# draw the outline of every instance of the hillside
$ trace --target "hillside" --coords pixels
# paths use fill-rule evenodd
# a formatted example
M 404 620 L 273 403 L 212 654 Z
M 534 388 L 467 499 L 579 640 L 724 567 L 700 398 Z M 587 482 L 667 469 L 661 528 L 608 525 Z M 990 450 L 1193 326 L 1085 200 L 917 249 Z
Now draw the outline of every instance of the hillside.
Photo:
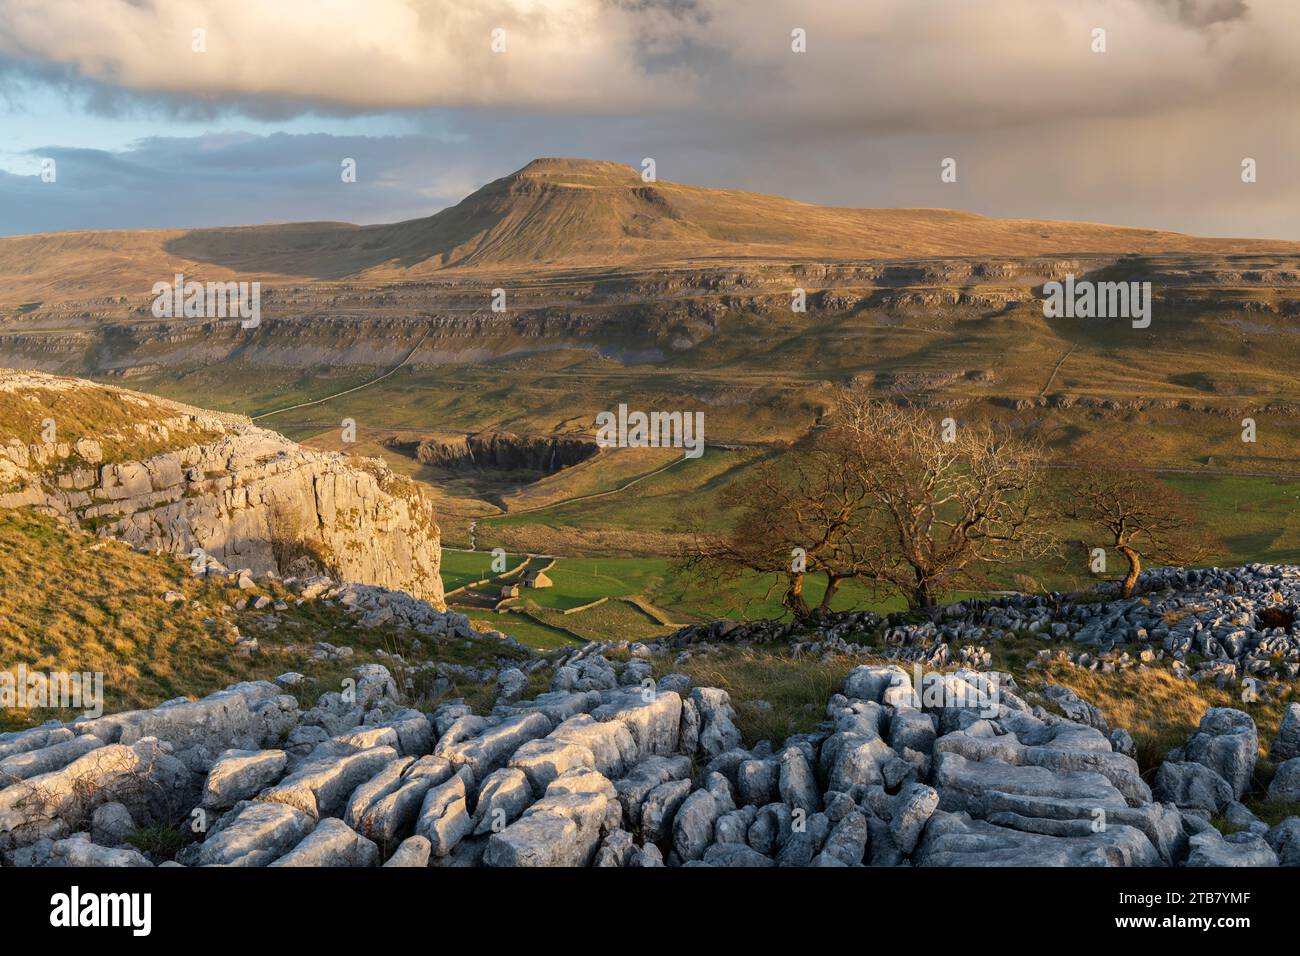
M 411 480 L 392 474 L 380 461 L 309 450 L 237 416 L 222 415 L 81 380 L 0 370 L 0 508 L 31 508 L 61 517 L 71 526 L 192 560 L 198 570 L 305 576 L 326 572 L 346 581 L 397 588 L 442 607 L 439 534 L 428 499 Z
M 946 209 L 849 209 L 816 206 L 768 195 L 660 181 L 646 184 L 634 169 L 616 163 L 575 159 L 541 159 L 486 185 L 456 205 L 428 217 L 394 224 L 361 226 L 338 223 L 302 223 L 177 230 L 66 233 L 0 238 L 0 308 L 72 300 L 132 301 L 145 296 L 153 283 L 179 272 L 203 281 L 239 277 L 264 279 L 394 281 L 449 271 L 469 272 L 526 267 L 577 269 L 662 265 L 698 259 L 835 261 L 956 256 L 1049 256 L 1088 253 L 1157 254 L 1171 252 L 1298 252 L 1300 244 L 1276 241 L 1200 238 L 1160 231 L 1076 222 L 1000 219 Z
M 806 633 L 775 625 L 690 627 L 643 644 L 590 644 L 543 658 L 516 653 L 467 669 L 483 686 L 475 701 L 414 696 L 401 678 L 412 669 L 402 656 L 331 671 L 354 678 L 354 694 L 318 693 L 323 683 L 296 673 L 236 684 L 207 697 L 0 735 L 0 857 L 6 866 L 136 866 L 649 867 L 1264 866 L 1300 864 L 1300 705 L 1294 704 L 1296 567 L 1257 567 L 1208 572 L 1162 571 L 1142 600 L 1113 601 L 1098 593 L 1076 602 L 1021 596 L 953 605 L 942 622 L 843 614 Z M 1226 615 L 1236 631 L 1217 638 Z

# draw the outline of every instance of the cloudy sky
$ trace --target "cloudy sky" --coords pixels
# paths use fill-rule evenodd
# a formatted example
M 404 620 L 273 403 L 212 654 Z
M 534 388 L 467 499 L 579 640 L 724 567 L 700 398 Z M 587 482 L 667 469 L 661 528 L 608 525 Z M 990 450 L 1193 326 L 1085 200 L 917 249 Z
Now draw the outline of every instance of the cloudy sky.
M 777 193 L 812 202 L 851 206 L 944 206 L 1001 216 L 1080 219 L 1212 234 L 1300 239 L 1300 2 L 1293 0 L 248 0 L 0 0 L 0 235 L 87 228 L 172 227 L 314 219 L 378 222 L 427 215 L 538 156 L 571 155 L 628 162 L 654 156 L 660 179 Z M 1258 182 L 1243 184 L 1240 165 L 1247 156 L 1257 162 Z M 957 160 L 957 183 L 940 182 L 940 162 Z M 357 162 L 357 183 L 340 181 L 345 157 Z M 806 34 L 806 53 L 791 50 L 795 29 Z M 41 181 L 44 160 L 54 160 L 55 181 Z M 1105 52 L 1094 52 L 1096 30 L 1104 30 Z

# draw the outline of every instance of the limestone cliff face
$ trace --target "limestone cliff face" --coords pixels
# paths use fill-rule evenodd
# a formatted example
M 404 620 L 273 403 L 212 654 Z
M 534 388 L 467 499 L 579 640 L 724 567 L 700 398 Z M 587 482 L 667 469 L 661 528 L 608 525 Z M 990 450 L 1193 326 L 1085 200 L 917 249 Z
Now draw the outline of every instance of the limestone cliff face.
M 389 447 L 416 458 L 422 464 L 454 470 L 494 469 L 535 471 L 550 474 L 579 463 L 598 454 L 599 448 L 593 440 L 575 437 L 521 436 L 506 432 L 483 432 L 450 439 L 431 438 L 415 442 L 389 441 Z
M 290 574 L 315 565 L 343 580 L 401 590 L 443 607 L 439 533 L 430 503 L 411 480 L 392 474 L 382 461 L 309 450 L 242 417 L 217 414 L 89 382 L 30 373 L 0 373 L 0 428 L 0 507 L 30 506 L 53 512 L 99 534 L 140 546 L 215 561 L 227 569 Z M 54 420 L 56 441 L 23 441 L 24 433 L 40 438 L 41 421 Z M 60 424 L 60 408 L 76 409 L 68 425 Z

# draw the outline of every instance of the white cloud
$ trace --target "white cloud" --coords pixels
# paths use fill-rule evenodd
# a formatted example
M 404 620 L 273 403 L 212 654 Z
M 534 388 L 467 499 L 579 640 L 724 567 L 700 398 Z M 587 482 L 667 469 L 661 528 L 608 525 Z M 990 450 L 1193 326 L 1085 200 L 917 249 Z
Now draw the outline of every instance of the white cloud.
M 650 81 L 634 55 L 647 18 L 598 0 L 358 0 L 172 0 L 154 5 L 119 0 L 0 0 L 0 54 L 31 63 L 68 66 L 83 78 L 143 93 L 178 94 L 199 98 L 286 99 L 360 109 L 449 105 L 606 110 L 638 103 L 673 102 L 682 95 L 687 77 L 671 70 Z M 492 30 L 505 29 L 505 53 L 492 52 Z M 204 54 L 192 51 L 194 30 L 206 30 Z
M 176 0 L 150 5 L 123 0 L 0 0 L 0 55 L 32 64 L 63 67 L 86 79 L 140 93 L 209 101 L 271 101 L 359 110 L 431 107 L 484 107 L 612 113 L 654 109 L 726 112 L 766 122 L 837 126 L 866 123 L 917 128 L 1022 124 L 1067 113 L 1140 113 L 1247 96 L 1253 101 L 1293 94 L 1300 84 L 1294 44 L 1300 33 L 1300 4 L 1286 0 L 1050 0 L 876 0 L 853 4 L 799 0 L 242 0 Z M 792 54 L 788 37 L 795 26 L 808 30 L 808 53 Z M 1090 52 L 1091 29 L 1107 29 L 1107 53 Z M 191 53 L 191 32 L 205 28 L 208 53 Z M 506 53 L 491 52 L 491 31 L 506 30 Z

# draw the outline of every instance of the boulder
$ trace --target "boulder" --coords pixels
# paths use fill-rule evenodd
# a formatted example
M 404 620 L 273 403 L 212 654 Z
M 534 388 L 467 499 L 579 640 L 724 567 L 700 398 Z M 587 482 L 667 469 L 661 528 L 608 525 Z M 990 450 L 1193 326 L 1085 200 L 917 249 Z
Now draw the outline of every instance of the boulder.
M 712 867 L 747 868 L 762 868 L 773 867 L 777 864 L 770 858 L 743 844 L 731 843 L 720 843 L 709 847 L 703 856 L 703 863 Z
M 1173 804 L 1181 809 L 1198 810 L 1212 815 L 1221 813 L 1234 798 L 1231 785 L 1214 770 L 1200 763 L 1182 763 L 1166 760 L 1158 768 L 1153 784 L 1153 793 L 1156 800 Z
M 288 853 L 269 865 L 276 867 L 370 867 L 379 865 L 380 853 L 376 844 L 357 833 L 338 818 L 325 818 L 319 822 L 313 831 Z
M 520 769 L 512 767 L 494 771 L 483 783 L 478 792 L 475 814 L 476 824 L 473 834 L 482 835 L 491 832 L 499 832 L 521 815 L 534 799 L 534 791 L 525 773 Z
M 1300 756 L 1285 761 L 1278 766 L 1268 789 L 1269 798 L 1276 801 L 1293 802 L 1300 801 Z
M 637 745 L 637 753 L 644 756 L 657 755 L 670 756 L 676 754 L 682 714 L 682 698 L 674 692 L 653 692 L 647 696 L 642 690 L 624 690 L 610 692 L 606 702 L 592 711 L 592 717 L 599 721 L 616 721 L 627 728 Z
M 517 749 L 509 761 L 508 766 L 524 772 L 534 792 L 544 793 L 551 782 L 567 771 L 578 768 L 595 769 L 595 759 L 590 749 L 581 745 L 548 737 L 529 741 Z
M 1300 756 L 1300 703 L 1290 703 L 1286 708 L 1277 733 L 1270 748 L 1269 759 L 1277 764 Z
M 316 819 L 341 813 L 353 791 L 397 757 L 396 750 L 386 745 L 365 750 L 348 752 L 348 748 L 326 750 L 308 759 L 293 773 L 260 795 L 258 800 L 282 803 L 298 808 Z
M 636 764 L 626 776 L 615 780 L 614 785 L 623 809 L 623 816 L 630 827 L 641 826 L 642 809 L 650 793 L 662 784 L 687 778 L 691 772 L 690 758 L 683 756 L 670 757 L 652 756 Z
M 505 829 L 489 836 L 482 861 L 489 866 L 546 867 L 559 866 L 587 866 L 592 862 L 604 836 L 618 827 L 621 809 L 613 784 L 597 772 L 578 770 L 564 774 L 550 784 L 545 795 Z
M 97 844 L 108 847 L 116 847 L 127 842 L 129 838 L 137 832 L 138 828 L 127 807 L 117 802 L 109 802 L 97 807 L 91 817 L 90 839 Z
M 147 867 L 153 866 L 141 852 L 131 848 L 109 848 L 92 842 L 87 834 L 80 833 L 53 843 L 48 860 L 44 865 L 51 867 L 95 868 L 106 867 L 110 868 Z
M 897 796 L 889 824 L 889 829 L 894 843 L 903 855 L 911 855 L 928 821 L 939 805 L 939 794 L 934 788 L 921 784 L 913 783 L 903 789 Z
M 226 809 L 243 800 L 250 799 L 279 780 L 288 762 L 288 755 L 282 750 L 225 750 L 211 766 L 203 787 L 202 806 L 209 809 Z
M 912 858 L 920 866 L 1019 866 L 1042 867 L 1085 866 L 1158 866 L 1159 856 L 1145 835 L 1133 827 L 1109 826 L 1100 832 L 1065 837 L 1020 831 L 973 819 L 966 812 L 952 813 L 936 810 Z
M 881 702 L 886 689 L 893 687 L 912 688 L 912 682 L 909 673 L 898 665 L 869 665 L 854 668 L 846 677 L 843 684 L 843 692 L 846 697 L 870 701 Z
M 726 751 L 739 746 L 742 742 L 742 735 L 734 722 L 736 714 L 726 690 L 696 687 L 691 692 L 691 699 L 700 718 L 700 725 L 697 748 L 706 760 L 711 759 Z
M 1229 783 L 1234 799 L 1241 797 L 1249 787 L 1258 755 L 1258 736 L 1254 721 L 1247 713 L 1229 708 L 1210 708 L 1203 716 L 1197 731 L 1190 736 L 1184 749 L 1186 760 L 1208 767 Z
M 665 844 L 671 839 L 676 815 L 693 788 L 690 779 L 674 779 L 652 788 L 646 796 L 639 810 L 639 815 L 643 843 L 660 845 Z
M 782 801 L 794 809 L 800 809 L 808 813 L 816 812 L 821 806 L 821 799 L 813 771 L 804 753 L 798 747 L 789 747 L 781 753 L 779 760 L 778 791 Z
M 423 868 L 428 866 L 432 850 L 432 846 L 427 838 L 418 835 L 409 837 L 401 843 L 387 862 L 383 864 L 385 868 Z
M 702 789 L 691 792 L 681 804 L 674 817 L 672 831 L 673 849 L 682 861 L 700 860 L 714 838 L 714 826 L 723 811 L 715 797 L 709 790 Z
M 196 864 L 206 866 L 267 866 L 303 840 L 315 828 L 317 821 L 313 816 L 289 804 L 274 802 L 249 802 L 240 805 L 223 818 L 203 842 L 197 854 Z
M 1300 817 L 1294 816 L 1285 819 L 1270 829 L 1264 839 L 1277 856 L 1279 865 L 1291 867 L 1300 866 Z
M 463 767 L 447 781 L 429 789 L 424 797 L 415 826 L 416 834 L 427 838 L 431 843 L 433 857 L 443 857 L 451 853 L 458 843 L 474 830 L 474 821 L 468 809 L 467 786 L 474 779 L 468 768 Z
M 1211 827 L 1191 836 L 1189 841 L 1190 851 L 1185 865 L 1189 867 L 1235 867 L 1278 866 L 1278 857 L 1263 837 L 1257 834 L 1242 832 L 1232 834 L 1226 837 Z

